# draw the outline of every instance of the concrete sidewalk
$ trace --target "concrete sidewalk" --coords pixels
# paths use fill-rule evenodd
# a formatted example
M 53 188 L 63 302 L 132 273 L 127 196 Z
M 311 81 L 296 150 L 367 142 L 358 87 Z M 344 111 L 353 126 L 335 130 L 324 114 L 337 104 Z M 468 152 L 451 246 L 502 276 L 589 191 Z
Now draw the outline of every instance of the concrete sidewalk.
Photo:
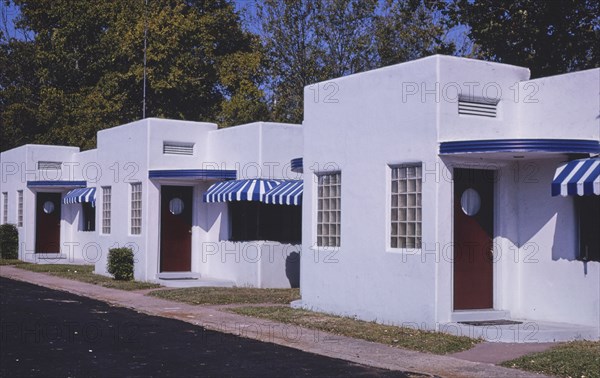
M 409 371 L 447 377 L 544 377 L 540 375 L 497 366 L 488 363 L 474 362 L 452 357 L 429 354 L 391 347 L 386 345 L 341 336 L 261 319 L 251 318 L 218 310 L 220 306 L 195 306 L 146 296 L 141 292 L 131 292 L 106 288 L 99 286 L 28 271 L 8 266 L 0 266 L 0 276 L 22 281 L 103 301 L 116 306 L 130 308 L 142 313 L 176 319 L 217 331 L 225 332 L 266 342 L 270 342 L 325 356 L 342 359 L 358 363 L 387 369 Z

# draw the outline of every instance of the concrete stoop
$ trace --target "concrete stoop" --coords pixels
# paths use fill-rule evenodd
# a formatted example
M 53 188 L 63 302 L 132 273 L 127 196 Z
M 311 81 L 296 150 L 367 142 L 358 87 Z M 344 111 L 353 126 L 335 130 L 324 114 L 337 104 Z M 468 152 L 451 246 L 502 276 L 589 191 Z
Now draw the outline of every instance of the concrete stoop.
M 167 273 L 159 273 L 155 282 L 163 286 L 177 288 L 202 287 L 232 287 L 236 285 L 233 281 L 225 280 L 202 276 L 200 273 L 188 272 L 169 272 Z
M 509 319 L 511 320 L 521 322 L 520 324 L 496 325 L 486 325 L 480 326 L 464 324 L 455 322 L 443 324 L 439 328 L 440 331 L 455 335 L 467 336 L 474 338 L 482 338 L 487 341 L 491 342 L 506 343 L 536 343 L 559 342 L 578 340 L 599 340 L 600 332 L 598 328 L 590 326 L 574 324 L 549 322 L 523 319 Z
M 451 322 L 437 324 L 437 331 L 454 335 L 475 338 L 480 338 L 493 343 L 547 343 L 580 340 L 600 340 L 600 328 L 591 326 L 565 323 L 550 322 L 527 319 L 516 319 L 511 317 L 509 311 L 497 310 L 470 310 L 466 311 L 455 311 L 452 315 Z M 300 299 L 291 303 L 291 308 L 303 309 L 328 313 L 320 308 L 310 305 Z M 483 322 L 490 322 L 490 324 L 472 325 L 458 322 Z M 502 323 L 503 319 L 514 324 L 492 324 L 496 321 Z M 424 329 L 434 330 L 434 326 L 429 326 Z M 352 314 L 336 314 L 343 316 L 352 316 Z

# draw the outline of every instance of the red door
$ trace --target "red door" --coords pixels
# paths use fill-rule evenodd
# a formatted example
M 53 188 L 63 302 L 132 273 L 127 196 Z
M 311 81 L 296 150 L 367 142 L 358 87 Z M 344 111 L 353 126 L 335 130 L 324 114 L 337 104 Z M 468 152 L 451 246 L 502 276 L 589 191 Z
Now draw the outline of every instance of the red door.
M 453 173 L 454 183 L 454 310 L 473 309 L 493 309 L 493 256 L 492 252 L 493 224 L 493 205 L 494 170 L 454 169 Z
M 192 187 L 170 186 L 162 186 L 161 191 L 161 199 L 160 270 L 162 272 L 187 272 L 191 271 L 191 244 L 192 212 Z
M 36 242 L 35 253 L 60 253 L 60 232 L 61 210 L 61 193 L 37 193 L 36 208 Z

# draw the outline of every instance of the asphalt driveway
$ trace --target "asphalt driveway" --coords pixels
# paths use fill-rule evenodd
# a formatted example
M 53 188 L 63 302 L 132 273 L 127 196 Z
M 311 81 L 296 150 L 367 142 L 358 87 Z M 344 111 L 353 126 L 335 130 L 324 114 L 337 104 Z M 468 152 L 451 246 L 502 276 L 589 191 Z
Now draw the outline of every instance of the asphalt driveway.
M 175 377 L 200 376 L 389 376 L 401 377 L 408 376 L 400 372 L 369 367 L 342 360 L 317 355 L 278 345 L 217 332 L 176 320 L 147 315 L 87 298 L 26 283 L 0 278 L 0 377 L 36 377 L 47 376 L 58 377 L 171 376 Z

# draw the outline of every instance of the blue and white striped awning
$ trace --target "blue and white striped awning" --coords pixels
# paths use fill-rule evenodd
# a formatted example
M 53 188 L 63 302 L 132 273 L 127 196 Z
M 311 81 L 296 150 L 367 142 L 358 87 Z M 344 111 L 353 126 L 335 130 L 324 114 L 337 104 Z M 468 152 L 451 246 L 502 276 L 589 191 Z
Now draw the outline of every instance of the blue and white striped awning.
M 94 207 L 96 198 L 95 196 L 96 192 L 96 187 L 88 187 L 86 188 L 80 188 L 74 189 L 68 192 L 63 199 L 63 204 L 85 203 L 83 202 L 91 203 Z
M 263 201 L 265 194 L 281 183 L 281 180 L 263 179 L 246 179 L 242 180 L 224 181 L 213 184 L 203 196 L 204 202 L 210 203 L 219 202 L 246 201 Z
M 277 186 L 266 194 L 264 202 L 268 204 L 291 205 L 301 205 L 302 201 L 303 187 L 303 180 L 286 180 Z
M 600 158 L 589 158 L 571 161 L 557 168 L 552 184 L 552 196 L 585 195 L 600 195 Z

